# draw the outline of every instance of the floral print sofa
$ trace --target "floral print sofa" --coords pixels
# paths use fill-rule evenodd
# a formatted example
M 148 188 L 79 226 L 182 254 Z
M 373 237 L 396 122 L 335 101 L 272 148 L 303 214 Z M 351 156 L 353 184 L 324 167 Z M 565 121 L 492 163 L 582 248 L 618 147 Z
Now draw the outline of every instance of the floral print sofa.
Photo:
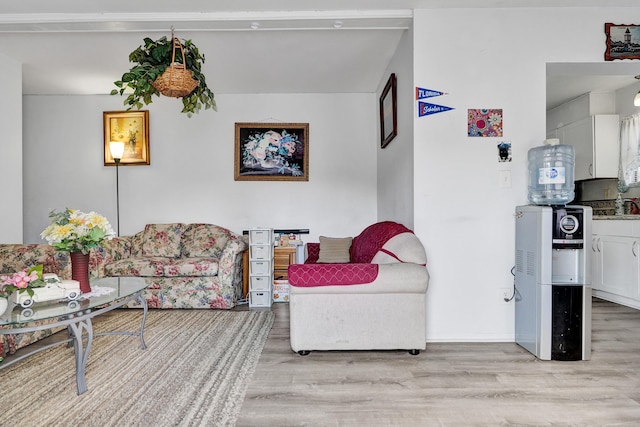
M 217 225 L 197 223 L 192 224 L 172 223 L 170 224 L 147 224 L 144 230 L 132 236 L 117 237 L 105 242 L 91 253 L 90 266 L 92 277 L 135 276 L 144 277 L 149 286 L 144 295 L 150 308 L 172 309 L 197 308 L 226 309 L 234 307 L 242 294 L 242 253 L 247 248 L 247 244 L 242 236 Z M 131 303 L 129 307 L 135 307 L 137 303 Z
M 0 244 L 0 275 L 9 274 L 41 264 L 43 264 L 43 273 L 54 273 L 62 278 L 71 279 L 71 269 L 68 252 L 58 252 L 54 247 L 47 244 Z M 61 327 L 56 329 L 50 329 L 22 334 L 18 334 L 0 335 L 0 358 L 8 354 L 12 354 L 19 349 L 38 340 L 46 337 L 64 328 Z M 43 321 L 40 324 L 47 322 Z

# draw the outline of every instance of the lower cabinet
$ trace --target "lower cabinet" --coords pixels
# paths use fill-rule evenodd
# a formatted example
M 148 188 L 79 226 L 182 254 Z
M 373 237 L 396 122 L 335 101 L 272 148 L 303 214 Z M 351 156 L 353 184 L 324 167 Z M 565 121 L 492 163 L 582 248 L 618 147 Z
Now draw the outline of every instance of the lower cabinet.
M 592 245 L 592 287 L 594 296 L 631 307 L 640 309 L 640 236 L 636 237 L 633 229 L 636 221 L 630 220 L 604 220 L 600 222 L 619 222 L 628 224 L 621 224 L 611 230 L 606 230 L 609 226 L 604 227 L 606 231 L 624 235 L 616 235 L 600 233 L 599 226 L 594 223 L 594 231 Z

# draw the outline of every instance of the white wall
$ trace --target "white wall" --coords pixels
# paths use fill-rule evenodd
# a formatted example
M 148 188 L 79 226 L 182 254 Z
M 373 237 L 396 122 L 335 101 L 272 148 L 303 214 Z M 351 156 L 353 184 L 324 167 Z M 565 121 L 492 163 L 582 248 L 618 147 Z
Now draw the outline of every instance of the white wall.
M 398 134 L 384 149 L 380 149 L 380 126 L 377 127 L 377 139 L 378 201 L 378 221 L 392 220 L 403 224 L 412 229 L 414 224 L 414 207 L 413 200 L 414 182 L 413 153 L 414 142 L 413 125 L 413 118 L 415 114 L 414 101 L 413 74 L 413 33 L 410 28 L 403 34 L 397 50 L 381 80 L 376 96 L 379 98 L 391 73 L 395 73 L 397 80 L 397 118 Z
M 415 11 L 414 26 L 415 85 L 451 93 L 439 101 L 456 110 L 415 119 L 415 231 L 426 246 L 432 280 L 428 293 L 428 340 L 487 340 L 514 340 L 514 304 L 502 301 L 500 288 L 513 286 L 510 270 L 514 264 L 514 207 L 527 202 L 527 169 L 526 156 L 528 149 L 541 144 L 545 137 L 546 62 L 603 62 L 604 22 L 627 22 L 629 16 L 638 16 L 640 8 L 559 8 L 549 9 L 515 8 L 511 9 L 439 9 Z M 502 108 L 504 113 L 504 138 L 467 138 L 467 112 L 468 108 Z M 513 161 L 511 165 L 512 188 L 499 188 L 498 171 L 508 166 L 498 164 L 496 143 L 502 139 L 513 143 Z
M 620 89 L 615 92 L 616 106 L 616 114 L 619 114 L 621 119 L 627 117 L 631 115 L 640 113 L 640 107 L 634 106 L 633 101 L 634 97 L 640 90 L 640 81 L 624 88 Z M 640 64 L 638 70 L 640 75 Z
M 22 157 L 22 69 L 21 64 L 5 56 L 0 54 L 0 91 L 2 98 L 0 105 L 0 126 L 2 133 L 0 140 L 0 155 L 2 180 L 0 202 L 0 209 L 2 213 L 2 221 L 0 221 L 0 243 L 19 243 L 23 241 L 23 203 L 22 180 L 23 168 Z M 29 169 L 25 169 L 25 173 L 30 173 Z
M 120 166 L 120 201 L 121 235 L 127 235 L 142 230 L 147 222 L 207 222 L 221 225 L 238 232 L 257 226 L 280 228 L 310 228 L 309 241 L 317 241 L 319 235 L 352 236 L 376 220 L 376 151 L 372 149 L 376 136 L 377 99 L 374 94 L 262 94 L 258 95 L 217 95 L 218 112 L 204 111 L 190 118 L 180 113 L 180 100 L 159 98 L 150 105 L 150 166 Z M 52 209 L 76 208 L 82 210 L 94 210 L 108 216 L 115 229 L 116 209 L 115 186 L 115 167 L 103 167 L 103 111 L 123 110 L 121 97 L 106 96 L 25 96 L 24 101 L 24 150 L 31 172 L 25 176 L 25 241 L 40 242 L 39 234 L 48 223 L 47 213 Z M 234 182 L 234 122 L 267 122 L 309 122 L 309 182 Z

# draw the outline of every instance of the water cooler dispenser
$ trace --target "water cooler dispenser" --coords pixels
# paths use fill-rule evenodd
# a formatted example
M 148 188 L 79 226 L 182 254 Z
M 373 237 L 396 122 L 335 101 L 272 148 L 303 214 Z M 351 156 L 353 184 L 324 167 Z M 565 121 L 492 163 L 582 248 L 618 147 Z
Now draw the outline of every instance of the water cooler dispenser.
M 515 294 L 515 338 L 517 343 L 542 360 L 589 360 L 591 351 L 591 295 L 590 254 L 592 210 L 586 206 L 549 206 L 528 205 L 516 207 Z

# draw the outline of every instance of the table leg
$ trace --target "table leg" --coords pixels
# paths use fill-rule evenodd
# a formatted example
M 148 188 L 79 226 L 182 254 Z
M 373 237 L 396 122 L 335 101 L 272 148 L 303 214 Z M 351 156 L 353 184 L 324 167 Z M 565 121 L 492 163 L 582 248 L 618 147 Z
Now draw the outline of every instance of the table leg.
M 76 323 L 72 323 L 68 325 L 74 339 L 74 346 L 76 370 L 77 395 L 80 395 L 87 391 L 86 380 L 85 382 L 86 365 L 93 338 L 92 322 L 90 318 Z M 83 350 L 83 330 L 86 330 L 87 339 L 86 346 Z
M 148 305 L 146 300 L 142 294 L 138 294 L 137 299 L 138 303 L 142 304 L 143 308 L 143 315 L 141 324 L 140 335 L 141 346 L 143 350 L 147 348 L 146 343 L 145 344 L 143 333 L 144 335 L 144 330 L 148 309 Z

